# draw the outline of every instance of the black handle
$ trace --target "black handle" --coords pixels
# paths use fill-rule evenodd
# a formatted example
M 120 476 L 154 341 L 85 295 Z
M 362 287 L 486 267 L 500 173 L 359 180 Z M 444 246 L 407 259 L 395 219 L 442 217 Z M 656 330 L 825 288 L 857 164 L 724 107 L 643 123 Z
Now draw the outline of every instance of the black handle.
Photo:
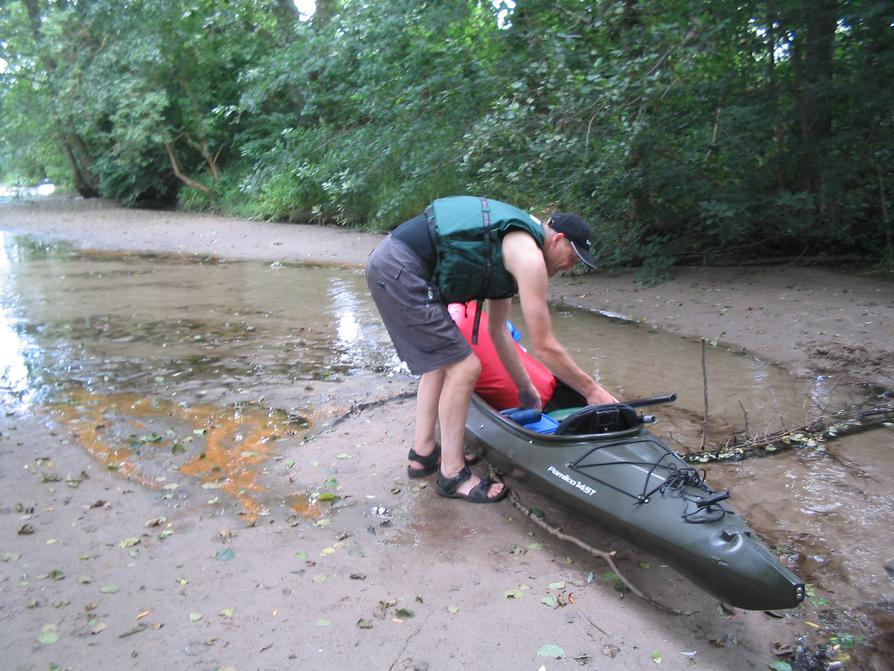
M 730 493 L 727 489 L 723 491 L 718 493 L 716 493 L 712 496 L 702 498 L 696 502 L 697 508 L 701 509 L 707 507 L 709 507 L 729 498 L 730 498 Z
M 676 401 L 677 397 L 675 393 L 670 394 L 650 397 L 629 401 L 622 401 L 623 404 L 633 408 L 637 408 L 660 404 L 669 403 Z

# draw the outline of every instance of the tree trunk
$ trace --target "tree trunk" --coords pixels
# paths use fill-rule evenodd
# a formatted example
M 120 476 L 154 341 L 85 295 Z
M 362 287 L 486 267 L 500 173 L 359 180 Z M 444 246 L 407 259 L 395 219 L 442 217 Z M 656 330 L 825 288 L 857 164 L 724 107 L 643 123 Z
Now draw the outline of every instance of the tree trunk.
M 797 189 L 819 197 L 818 217 L 825 218 L 825 205 L 822 201 L 823 185 L 822 171 L 825 163 L 826 143 L 830 136 L 832 127 L 831 103 L 827 84 L 832 80 L 834 61 L 834 41 L 838 15 L 838 0 L 818 0 L 809 6 L 805 6 L 806 14 L 795 23 L 804 30 L 796 31 L 792 55 L 795 77 L 795 100 L 799 135 L 802 143 L 798 153 Z
M 92 198 L 100 196 L 99 190 L 91 173 L 85 170 L 81 162 L 75 154 L 75 150 L 66 138 L 59 138 L 59 145 L 71 169 L 73 185 L 78 193 L 85 198 Z
M 773 133 L 775 146 L 774 165 L 777 188 L 781 191 L 786 190 L 785 173 L 783 169 L 784 143 L 784 131 L 780 116 L 779 93 L 779 85 L 776 70 L 776 51 L 779 34 L 778 29 L 779 18 L 776 0 L 768 0 L 767 21 L 768 90 L 772 112 Z

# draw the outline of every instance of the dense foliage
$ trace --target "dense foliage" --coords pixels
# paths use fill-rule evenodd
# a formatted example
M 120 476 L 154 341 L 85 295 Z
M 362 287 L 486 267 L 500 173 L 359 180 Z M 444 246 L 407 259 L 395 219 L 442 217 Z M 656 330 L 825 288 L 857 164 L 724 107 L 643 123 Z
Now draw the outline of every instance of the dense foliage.
M 465 192 L 484 193 L 542 213 L 557 208 L 579 211 L 596 223 L 598 254 L 609 263 L 642 263 L 653 277 L 678 260 L 709 262 L 774 257 L 856 257 L 894 262 L 891 210 L 894 182 L 894 10 L 889 0 L 603 0 L 518 0 L 513 3 L 467 0 L 319 0 L 313 20 L 302 20 L 290 0 L 0 0 L 0 157 L 5 180 L 50 179 L 69 183 L 82 194 L 135 203 L 157 202 L 278 220 L 321 221 L 386 229 L 417 212 L 434 196 Z

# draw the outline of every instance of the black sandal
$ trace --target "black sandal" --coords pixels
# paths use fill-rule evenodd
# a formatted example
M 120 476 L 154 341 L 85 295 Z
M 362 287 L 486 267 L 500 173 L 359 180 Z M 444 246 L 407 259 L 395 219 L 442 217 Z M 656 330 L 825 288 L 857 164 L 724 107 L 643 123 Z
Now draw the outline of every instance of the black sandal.
M 492 497 L 488 496 L 489 487 L 496 482 L 489 478 L 482 477 L 479 483 L 466 494 L 456 492 L 462 483 L 471 478 L 472 472 L 469 467 L 465 467 L 455 476 L 449 479 L 439 472 L 437 480 L 437 493 L 441 496 L 464 499 L 474 503 L 492 503 L 499 502 L 508 495 L 508 488 L 504 485 L 500 493 Z
M 407 470 L 408 477 L 413 479 L 425 477 L 435 472 L 438 468 L 440 461 L 441 452 L 440 445 L 436 444 L 434 449 L 429 455 L 420 455 L 411 448 L 408 454 L 408 460 L 420 463 L 422 467 L 418 468 L 408 465 Z
M 440 445 L 436 443 L 433 452 L 427 455 L 420 455 L 411 448 L 408 454 L 408 460 L 417 462 L 423 466 L 419 469 L 409 465 L 407 467 L 407 474 L 409 478 L 414 479 L 425 477 L 435 472 L 438 468 L 440 463 L 441 449 Z M 476 463 L 480 460 L 480 455 L 463 454 L 466 466 L 472 465 Z

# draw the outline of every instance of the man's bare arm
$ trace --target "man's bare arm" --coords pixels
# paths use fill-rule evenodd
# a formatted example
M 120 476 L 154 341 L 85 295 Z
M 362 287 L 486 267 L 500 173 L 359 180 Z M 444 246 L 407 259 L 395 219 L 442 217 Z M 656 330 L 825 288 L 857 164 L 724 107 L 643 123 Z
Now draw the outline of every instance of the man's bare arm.
M 508 234 L 504 237 L 502 250 L 505 267 L 514 277 L 518 286 L 522 311 L 534 354 L 561 380 L 584 396 L 589 404 L 616 402 L 615 398 L 577 365 L 554 335 L 547 302 L 548 296 L 548 275 L 542 252 L 532 237 L 525 232 L 517 231 Z
M 504 325 L 509 315 L 510 299 L 489 299 L 487 307 L 489 317 L 488 328 L 488 333 L 500 359 L 519 391 L 519 398 L 522 407 L 539 409 L 542 405 L 540 396 L 532 382 L 530 376 L 522 363 L 516 346 L 510 334 Z

